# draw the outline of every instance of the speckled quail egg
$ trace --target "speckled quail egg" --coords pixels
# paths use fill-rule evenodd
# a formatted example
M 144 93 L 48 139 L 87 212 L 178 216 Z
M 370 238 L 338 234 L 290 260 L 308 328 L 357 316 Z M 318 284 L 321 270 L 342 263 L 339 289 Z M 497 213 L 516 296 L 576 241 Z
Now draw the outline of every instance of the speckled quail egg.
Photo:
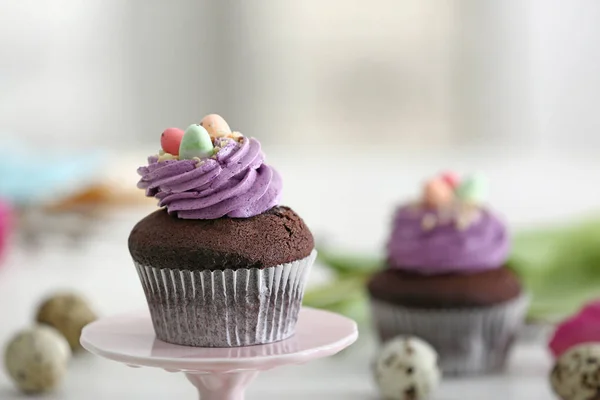
M 438 355 L 434 348 L 426 342 L 416 337 L 400 336 L 385 343 L 377 356 L 373 365 L 373 374 L 381 395 L 385 400 L 426 400 L 439 384 L 442 374 L 438 364 Z
M 557 360 L 550 374 L 551 385 L 556 394 L 563 400 L 587 400 L 600 399 L 600 343 L 589 343 L 575 346 L 563 353 Z
M 4 358 L 6 370 L 18 388 L 23 392 L 32 394 L 52 391 L 60 385 L 66 373 L 71 356 L 71 351 L 68 343 L 64 337 L 53 328 L 46 326 L 36 326 L 18 332 L 9 342 L 6 348 Z
M 56 293 L 44 300 L 37 310 L 36 321 L 42 324 L 46 324 L 56 329 L 67 339 L 72 351 L 77 351 L 81 350 L 80 339 L 82 329 L 88 324 L 96 320 L 97 316 L 88 303 L 83 297 L 75 293 L 65 293 Z

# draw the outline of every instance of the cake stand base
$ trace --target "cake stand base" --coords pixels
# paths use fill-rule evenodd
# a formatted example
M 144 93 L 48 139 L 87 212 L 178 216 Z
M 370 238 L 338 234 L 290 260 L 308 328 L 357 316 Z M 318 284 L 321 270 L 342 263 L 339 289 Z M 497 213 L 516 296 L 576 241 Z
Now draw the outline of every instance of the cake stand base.
M 187 373 L 186 377 L 197 389 L 201 400 L 243 400 L 246 387 L 253 381 L 258 374 L 258 371 L 246 372 L 218 374 L 197 374 Z
M 132 313 L 100 319 L 83 328 L 81 339 L 82 346 L 93 354 L 134 367 L 150 367 L 161 368 L 169 372 L 182 372 L 197 389 L 201 400 L 243 400 L 245 390 L 260 372 L 289 364 L 302 364 L 316 359 L 330 356 L 351 345 L 358 337 L 357 327 L 354 321 L 334 313 L 304 307 L 300 312 L 295 335 L 286 340 L 271 344 L 230 348 L 199 348 L 175 345 L 163 342 L 156 338 L 148 311 Z

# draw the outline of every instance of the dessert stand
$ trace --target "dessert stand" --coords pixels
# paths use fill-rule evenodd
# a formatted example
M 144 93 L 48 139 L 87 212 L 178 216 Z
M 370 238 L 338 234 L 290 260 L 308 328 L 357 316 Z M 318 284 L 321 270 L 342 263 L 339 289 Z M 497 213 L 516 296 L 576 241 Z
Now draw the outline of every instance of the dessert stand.
M 270 344 L 232 348 L 199 348 L 174 345 L 158 340 L 155 335 L 149 313 L 145 311 L 104 318 L 90 324 L 83 329 L 80 342 L 84 348 L 93 354 L 134 367 L 150 367 L 161 368 L 169 372 L 182 372 L 197 389 L 201 400 L 243 400 L 246 387 L 252 382 L 259 372 L 290 364 L 301 364 L 316 359 L 330 356 L 351 345 L 358 337 L 356 322 L 342 316 L 326 311 L 308 308 L 304 308 L 300 311 L 295 335 L 286 340 Z

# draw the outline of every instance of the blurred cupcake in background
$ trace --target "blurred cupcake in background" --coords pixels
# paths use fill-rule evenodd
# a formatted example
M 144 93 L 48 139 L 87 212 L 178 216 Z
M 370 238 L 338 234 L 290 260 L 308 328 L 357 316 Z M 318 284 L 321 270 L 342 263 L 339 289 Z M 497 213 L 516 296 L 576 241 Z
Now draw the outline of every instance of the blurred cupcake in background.
M 484 204 L 487 188 L 482 176 L 475 176 L 462 180 L 453 173 L 445 173 L 426 182 L 420 199 L 415 202 L 401 205 L 396 211 L 386 253 L 386 266 L 369 280 L 368 289 L 374 324 L 381 340 L 385 342 L 399 335 L 411 335 L 420 337 L 433 345 L 440 354 L 440 365 L 445 375 L 467 375 L 485 373 L 503 369 L 512 344 L 523 323 L 528 306 L 529 300 L 518 278 L 506 265 L 510 247 L 510 235 L 504 222 Z

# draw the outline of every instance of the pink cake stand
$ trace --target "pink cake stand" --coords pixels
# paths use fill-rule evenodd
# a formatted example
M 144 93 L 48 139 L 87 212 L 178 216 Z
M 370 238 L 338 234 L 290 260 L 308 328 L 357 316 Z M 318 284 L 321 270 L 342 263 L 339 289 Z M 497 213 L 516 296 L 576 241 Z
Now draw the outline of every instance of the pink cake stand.
M 168 344 L 156 338 L 148 312 L 140 312 L 105 318 L 95 321 L 84 328 L 81 337 L 81 345 L 93 354 L 134 367 L 152 367 L 161 368 L 169 372 L 182 372 L 197 389 L 201 400 L 243 400 L 246 387 L 252 382 L 259 372 L 290 364 L 301 364 L 316 359 L 331 356 L 352 344 L 358 337 L 357 324 L 348 318 L 329 312 L 305 307 L 300 312 L 295 335 L 287 340 L 271 344 L 232 348 L 198 348 Z

